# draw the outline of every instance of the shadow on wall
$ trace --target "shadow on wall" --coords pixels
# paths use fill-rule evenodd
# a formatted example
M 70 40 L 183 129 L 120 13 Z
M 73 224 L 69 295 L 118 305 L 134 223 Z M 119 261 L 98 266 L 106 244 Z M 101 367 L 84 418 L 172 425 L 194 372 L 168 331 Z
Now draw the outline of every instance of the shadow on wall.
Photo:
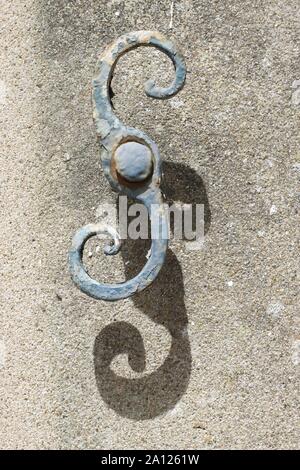
M 158 277 L 150 287 L 132 297 L 134 304 L 154 322 L 163 326 L 167 329 L 172 339 L 170 351 L 164 363 L 155 371 L 140 378 L 129 379 L 116 374 L 111 370 L 110 365 L 114 357 L 119 354 L 127 354 L 130 367 L 136 372 L 143 372 L 146 364 L 146 353 L 141 333 L 128 322 L 116 322 L 105 327 L 96 338 L 94 348 L 94 360 L 97 385 L 101 396 L 108 406 L 122 416 L 136 420 L 151 419 L 173 408 L 183 395 L 188 385 L 191 369 L 191 352 L 187 329 L 188 321 L 184 301 L 184 289 L 182 272 L 178 260 L 172 251 L 168 250 L 165 263 Z M 204 204 L 205 232 L 209 230 L 210 220 L 210 212 L 205 188 L 202 180 L 195 171 L 182 164 L 164 162 L 164 171 L 166 184 L 162 188 L 170 205 L 175 200 L 192 204 Z M 148 241 L 127 240 L 122 249 L 122 255 L 124 259 L 126 270 L 126 279 L 132 278 L 136 273 L 136 268 L 141 269 L 145 263 L 145 252 L 150 245 Z

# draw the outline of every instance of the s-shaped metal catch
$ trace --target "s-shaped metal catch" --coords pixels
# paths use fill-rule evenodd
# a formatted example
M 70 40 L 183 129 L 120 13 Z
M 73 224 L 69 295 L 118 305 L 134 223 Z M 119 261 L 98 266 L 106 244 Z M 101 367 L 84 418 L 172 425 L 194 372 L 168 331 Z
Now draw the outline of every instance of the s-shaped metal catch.
M 169 87 L 163 88 L 157 87 L 151 79 L 145 85 L 146 94 L 152 98 L 165 99 L 173 96 L 183 87 L 186 75 L 186 68 L 182 57 L 177 51 L 174 44 L 157 32 L 145 31 L 139 31 L 127 34 L 119 38 L 104 52 L 97 65 L 97 74 L 93 81 L 93 109 L 96 131 L 100 141 L 102 166 L 105 174 L 113 190 L 145 205 L 148 212 L 151 224 L 151 254 L 141 272 L 130 280 L 121 283 L 109 284 L 100 283 L 89 276 L 83 265 L 82 258 L 85 243 L 89 238 L 98 234 L 108 233 L 113 238 L 113 246 L 106 246 L 104 250 L 105 254 L 112 255 L 117 254 L 121 247 L 120 235 L 113 228 L 103 224 L 89 224 L 78 230 L 74 236 L 69 254 L 69 265 L 73 281 L 85 293 L 97 299 L 112 301 L 126 298 L 150 285 L 157 276 L 164 262 L 169 240 L 168 218 L 164 206 L 160 189 L 161 175 L 161 158 L 156 144 L 142 131 L 126 126 L 117 118 L 113 111 L 110 94 L 110 85 L 116 63 L 122 55 L 132 49 L 142 46 L 149 46 L 156 47 L 170 57 L 175 69 L 175 79 Z

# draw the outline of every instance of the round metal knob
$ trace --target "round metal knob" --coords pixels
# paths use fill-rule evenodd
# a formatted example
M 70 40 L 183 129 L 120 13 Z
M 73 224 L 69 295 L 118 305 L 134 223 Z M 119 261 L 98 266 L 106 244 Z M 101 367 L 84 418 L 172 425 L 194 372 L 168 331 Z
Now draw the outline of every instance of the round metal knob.
M 117 172 L 125 179 L 130 182 L 141 182 L 147 179 L 152 173 L 152 154 L 150 149 L 145 145 L 135 141 L 131 141 L 122 144 L 115 150 L 114 158 Z

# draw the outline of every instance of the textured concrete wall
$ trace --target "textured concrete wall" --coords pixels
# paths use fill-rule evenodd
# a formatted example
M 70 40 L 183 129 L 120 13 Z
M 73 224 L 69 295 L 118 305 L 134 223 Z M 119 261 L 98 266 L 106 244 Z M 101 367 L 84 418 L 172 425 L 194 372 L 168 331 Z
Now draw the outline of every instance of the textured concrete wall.
M 299 53 L 300 13 L 298 0 L 245 0 L 111 1 L 85 0 L 68 2 L 47 0 L 2 2 L 0 48 L 1 217 L 0 404 L 0 444 L 6 448 L 299 448 L 299 366 L 300 362 L 299 259 L 300 81 Z M 129 300 L 112 304 L 90 299 L 78 291 L 71 282 L 65 260 L 71 237 L 77 227 L 97 220 L 96 209 L 100 202 L 116 202 L 107 182 L 101 174 L 90 104 L 90 83 L 98 54 L 111 40 L 126 32 L 139 29 L 155 29 L 173 38 L 185 56 L 189 72 L 185 88 L 176 98 L 162 102 L 149 99 L 143 93 L 143 80 L 154 77 L 164 85 L 172 77 L 172 67 L 159 51 L 139 50 L 121 59 L 113 82 L 115 111 L 125 123 L 144 130 L 156 141 L 164 158 L 168 199 L 205 204 L 205 242 L 202 251 L 188 252 L 183 242 L 172 242 L 165 267 L 153 287 Z M 87 259 L 92 274 L 104 281 L 126 279 L 144 263 L 145 245 L 129 243 L 115 259 L 105 259 L 91 242 Z

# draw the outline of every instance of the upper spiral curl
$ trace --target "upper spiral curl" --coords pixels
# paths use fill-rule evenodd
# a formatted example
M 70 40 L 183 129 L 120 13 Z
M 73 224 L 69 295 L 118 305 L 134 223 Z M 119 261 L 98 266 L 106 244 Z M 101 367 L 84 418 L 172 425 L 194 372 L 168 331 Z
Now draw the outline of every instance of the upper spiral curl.
M 171 97 L 181 90 L 184 85 L 186 74 L 186 68 L 183 58 L 173 43 L 158 32 L 148 31 L 137 31 L 122 36 L 109 46 L 101 57 L 97 65 L 96 76 L 93 81 L 93 92 L 94 116 L 97 133 L 101 139 L 105 139 L 112 129 L 116 129 L 123 126 L 116 116 L 112 108 L 110 92 L 110 85 L 115 67 L 120 57 L 130 50 L 143 46 L 155 47 L 167 55 L 172 60 L 175 71 L 175 78 L 169 87 L 157 87 L 152 79 L 145 83 L 145 91 L 148 96 L 157 99 L 166 99 Z

